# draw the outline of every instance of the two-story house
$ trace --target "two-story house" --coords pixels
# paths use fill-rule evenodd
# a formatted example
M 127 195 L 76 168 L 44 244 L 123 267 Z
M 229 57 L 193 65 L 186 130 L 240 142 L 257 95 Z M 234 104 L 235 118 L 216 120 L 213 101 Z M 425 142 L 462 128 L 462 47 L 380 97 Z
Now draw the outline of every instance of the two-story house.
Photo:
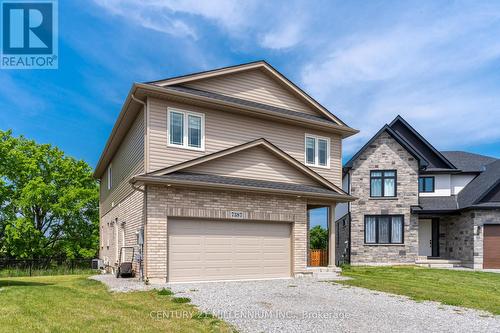
M 335 232 L 334 227 L 335 205 L 355 199 L 342 190 L 342 139 L 357 133 L 267 63 L 260 61 L 246 64 L 152 82 L 133 84 L 95 170 L 95 177 L 100 180 L 100 256 L 110 269 L 115 269 L 122 247 L 135 247 L 142 259 L 140 267 L 145 278 L 164 282 L 274 278 L 283 278 L 308 273 L 308 209 L 320 207 L 329 207 L 329 267 L 335 264 Z
M 439 267 L 463 266 L 477 269 L 500 268 L 500 159 L 459 151 L 438 151 L 399 115 L 390 124 L 386 125 L 372 138 L 345 164 L 343 186 L 346 191 L 359 199 L 349 204 L 339 206 L 337 210 L 337 228 L 343 232 L 338 251 L 339 255 L 350 256 L 350 263 L 354 265 L 405 264 L 416 264 Z

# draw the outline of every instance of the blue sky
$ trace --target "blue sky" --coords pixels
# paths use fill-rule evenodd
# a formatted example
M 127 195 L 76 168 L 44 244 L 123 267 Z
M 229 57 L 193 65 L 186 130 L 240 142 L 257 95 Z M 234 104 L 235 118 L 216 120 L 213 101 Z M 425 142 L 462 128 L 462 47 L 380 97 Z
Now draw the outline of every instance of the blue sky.
M 175 1 L 84 0 L 59 2 L 59 70 L 0 70 L 0 129 L 13 129 L 15 133 L 58 146 L 71 155 L 95 165 L 131 84 L 251 61 L 265 59 L 351 126 L 361 130 L 360 134 L 344 142 L 344 155 L 349 156 L 367 140 L 385 123 L 400 113 L 440 150 L 465 150 L 500 157 L 500 29 L 500 3 L 472 1 L 393 1 L 285 1 Z

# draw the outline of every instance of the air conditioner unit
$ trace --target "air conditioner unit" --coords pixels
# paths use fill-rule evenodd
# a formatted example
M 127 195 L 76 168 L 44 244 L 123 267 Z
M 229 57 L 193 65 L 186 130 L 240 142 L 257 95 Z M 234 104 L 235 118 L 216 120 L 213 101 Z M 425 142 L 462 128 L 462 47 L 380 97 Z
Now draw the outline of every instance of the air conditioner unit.
M 104 263 L 102 259 L 92 259 L 92 269 L 104 269 Z

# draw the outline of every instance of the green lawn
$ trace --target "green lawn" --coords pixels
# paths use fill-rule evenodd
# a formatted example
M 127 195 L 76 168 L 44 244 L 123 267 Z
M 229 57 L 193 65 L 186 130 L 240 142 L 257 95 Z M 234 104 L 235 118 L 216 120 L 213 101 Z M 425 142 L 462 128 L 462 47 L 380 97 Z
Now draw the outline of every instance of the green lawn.
M 160 291 L 121 293 L 111 293 L 99 282 L 87 279 L 85 275 L 68 275 L 64 276 L 52 276 L 0 278 L 0 332 L 164 332 L 232 332 L 231 326 L 209 315 L 199 313 L 192 305 L 183 302 L 190 300 L 175 299 L 183 295 L 172 295 L 168 290 Z
M 500 316 L 500 274 L 494 273 L 479 272 L 424 268 L 409 266 L 394 266 L 392 267 L 343 267 L 342 275 L 354 278 L 350 280 L 337 282 L 345 285 L 356 286 L 391 293 L 405 295 L 415 300 L 431 300 L 454 306 L 460 306 L 485 310 Z

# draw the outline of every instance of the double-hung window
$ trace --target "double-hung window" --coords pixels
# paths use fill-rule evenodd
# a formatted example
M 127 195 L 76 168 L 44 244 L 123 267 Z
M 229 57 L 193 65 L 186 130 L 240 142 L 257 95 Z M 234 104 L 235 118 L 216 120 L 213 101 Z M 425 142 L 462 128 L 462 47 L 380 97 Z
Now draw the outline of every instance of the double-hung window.
M 396 197 L 397 177 L 395 170 L 378 170 L 370 172 L 370 197 Z
M 168 145 L 170 146 L 188 149 L 199 150 L 204 150 L 204 114 L 169 108 L 167 113 L 168 133 Z
M 330 149 L 330 142 L 329 138 L 306 134 L 305 139 L 305 161 L 306 165 L 314 166 L 319 167 L 324 167 L 328 168 L 330 164 L 330 157 L 329 153 Z
M 432 176 L 422 176 L 424 177 L 419 177 L 419 192 L 424 193 L 430 193 L 434 192 L 435 184 L 435 178 Z
M 403 215 L 367 215 L 365 218 L 365 244 L 403 244 L 404 234 L 404 219 Z

